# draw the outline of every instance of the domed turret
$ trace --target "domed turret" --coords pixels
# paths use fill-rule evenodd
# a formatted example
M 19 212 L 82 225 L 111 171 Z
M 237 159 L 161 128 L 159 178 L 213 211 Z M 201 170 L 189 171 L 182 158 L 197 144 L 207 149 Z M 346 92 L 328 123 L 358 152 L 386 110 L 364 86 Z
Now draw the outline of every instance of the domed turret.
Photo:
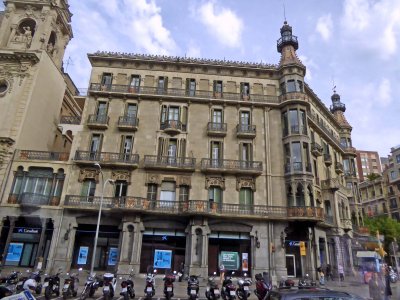
M 282 53 L 283 46 L 284 47 L 288 45 L 292 45 L 294 47 L 294 51 L 298 49 L 298 43 L 297 36 L 292 35 L 292 28 L 285 20 L 284 24 L 280 30 L 281 36 L 282 37 L 278 39 L 277 44 L 277 49 L 279 53 Z
M 330 111 L 333 113 L 337 112 L 335 111 L 340 111 L 345 112 L 346 109 L 345 104 L 341 103 L 340 99 L 340 95 L 336 93 L 335 89 L 334 91 L 334 94 L 331 96 L 332 104 L 330 107 Z

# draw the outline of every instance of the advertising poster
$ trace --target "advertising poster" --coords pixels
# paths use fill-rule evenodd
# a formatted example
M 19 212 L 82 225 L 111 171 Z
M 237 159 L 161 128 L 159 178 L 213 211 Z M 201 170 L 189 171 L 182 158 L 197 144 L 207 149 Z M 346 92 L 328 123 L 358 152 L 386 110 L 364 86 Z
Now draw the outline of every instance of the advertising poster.
M 239 268 L 239 256 L 238 252 L 235 252 L 221 251 L 220 256 L 220 261 L 219 265 L 223 264 L 226 270 L 238 270 Z
M 248 253 L 242 253 L 242 271 L 248 271 Z
M 156 249 L 155 251 L 154 258 L 154 262 L 153 267 L 156 268 L 171 268 L 172 258 L 172 250 L 160 250 Z
M 109 254 L 108 261 L 108 265 L 115 265 L 117 264 L 118 248 L 111 247 L 110 249 L 109 247 Z
M 89 247 L 83 246 L 81 246 L 79 250 L 78 258 L 77 260 L 77 264 L 81 265 L 85 265 L 87 263 L 87 259 L 89 250 Z
M 21 243 L 10 243 L 9 246 L 6 258 L 6 262 L 19 262 L 22 254 L 23 246 L 25 244 Z

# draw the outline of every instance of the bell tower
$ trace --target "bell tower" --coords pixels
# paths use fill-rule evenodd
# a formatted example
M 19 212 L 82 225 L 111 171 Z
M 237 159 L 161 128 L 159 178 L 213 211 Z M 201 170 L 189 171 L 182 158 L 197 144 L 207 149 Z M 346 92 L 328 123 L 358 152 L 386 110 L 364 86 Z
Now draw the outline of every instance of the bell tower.
M 51 58 L 57 67 L 60 69 L 62 64 L 65 48 L 73 36 L 71 25 L 71 14 L 67 0 L 52 0 L 30 1 L 5 0 L 5 10 L 3 20 L 0 29 L 0 49 L 4 50 L 46 52 Z

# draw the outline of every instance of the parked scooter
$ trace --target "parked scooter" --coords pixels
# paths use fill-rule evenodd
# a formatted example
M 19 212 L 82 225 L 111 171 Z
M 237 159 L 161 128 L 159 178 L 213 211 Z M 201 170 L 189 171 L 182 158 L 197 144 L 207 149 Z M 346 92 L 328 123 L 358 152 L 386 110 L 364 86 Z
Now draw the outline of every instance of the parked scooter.
M 79 279 L 77 274 L 76 273 L 72 273 L 72 274 L 67 273 L 68 278 L 65 278 L 64 283 L 64 285 L 62 291 L 62 295 L 64 300 L 72 296 L 72 297 L 76 297 L 77 296 L 78 286 Z
M 256 288 L 254 291 L 255 295 L 257 296 L 258 300 L 264 300 L 268 293 L 272 288 L 272 286 L 268 276 L 264 277 L 261 273 L 255 275 L 256 284 Z
M 19 280 L 19 278 L 21 273 L 17 271 L 13 271 L 12 273 L 5 277 L 0 278 L 0 284 L 7 289 L 11 291 L 11 293 L 14 293 L 16 290 L 16 286 Z M 3 289 L 5 293 L 7 291 Z
M 208 300 L 216 300 L 220 298 L 220 291 L 217 282 L 215 281 L 216 273 L 215 271 L 213 274 L 213 276 L 208 276 L 208 281 L 206 289 L 205 295 Z
M 135 296 L 134 284 L 133 280 L 134 274 L 131 272 L 128 278 L 129 279 L 125 279 L 119 278 L 122 280 L 121 285 L 121 290 L 120 295 L 123 296 L 123 300 L 128 300 L 129 298 L 133 299 Z
M 166 299 L 169 300 L 174 296 L 174 287 L 173 282 L 175 281 L 176 277 L 176 272 L 175 270 L 172 274 L 169 269 L 167 272 L 166 270 L 166 274 L 163 279 L 164 283 L 164 294 Z
M 188 281 L 187 293 L 189 297 L 189 300 L 195 300 L 198 298 L 199 288 L 199 279 L 197 279 L 201 276 L 191 275 L 190 274 Z
M 80 296 L 80 300 L 84 300 L 88 297 L 92 297 L 94 295 L 98 288 L 103 286 L 103 281 L 99 279 L 99 277 L 94 273 L 89 275 L 85 283 L 85 285 L 82 291 Z
M 221 295 L 223 300 L 232 300 L 236 299 L 236 287 L 233 283 L 232 278 L 232 274 L 233 276 L 235 272 L 232 272 L 231 275 L 227 275 L 224 280 L 223 283 L 221 290 Z
M 50 276 L 46 276 L 44 280 L 43 287 L 45 290 L 45 294 L 44 292 L 45 298 L 47 300 L 49 300 L 54 293 L 57 297 L 60 295 L 60 279 L 59 275 L 62 273 L 60 269 L 59 269 L 57 273 L 54 275 Z
M 144 290 L 145 295 L 145 299 L 150 300 L 155 294 L 155 276 L 157 272 L 157 271 L 155 268 L 153 272 L 150 271 L 152 270 L 148 268 L 148 271 L 146 277 L 145 289 Z
M 236 291 L 236 293 L 239 299 L 242 300 L 247 300 L 250 295 L 251 295 L 250 291 L 250 287 L 252 283 L 252 280 L 249 278 L 247 278 L 247 273 L 244 273 L 242 277 L 238 279 L 238 287 Z
M 113 298 L 117 282 L 117 280 L 113 273 L 105 273 L 103 276 L 103 299 L 105 300 L 109 300 Z

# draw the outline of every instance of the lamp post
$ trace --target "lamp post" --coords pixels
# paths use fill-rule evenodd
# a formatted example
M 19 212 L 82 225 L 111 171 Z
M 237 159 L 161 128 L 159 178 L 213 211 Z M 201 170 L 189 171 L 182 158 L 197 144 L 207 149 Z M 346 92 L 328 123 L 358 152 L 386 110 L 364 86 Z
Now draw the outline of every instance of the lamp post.
M 113 179 L 107 179 L 105 182 L 101 167 L 99 163 L 96 163 L 95 166 L 98 167 L 102 178 L 102 189 L 101 194 L 100 205 L 98 215 L 97 225 L 96 230 L 94 242 L 94 246 L 92 258 L 91 262 L 91 266 L 90 275 L 94 274 L 93 273 L 95 260 L 96 255 L 97 245 L 101 216 L 102 207 L 104 195 L 104 190 L 107 183 L 115 184 Z

